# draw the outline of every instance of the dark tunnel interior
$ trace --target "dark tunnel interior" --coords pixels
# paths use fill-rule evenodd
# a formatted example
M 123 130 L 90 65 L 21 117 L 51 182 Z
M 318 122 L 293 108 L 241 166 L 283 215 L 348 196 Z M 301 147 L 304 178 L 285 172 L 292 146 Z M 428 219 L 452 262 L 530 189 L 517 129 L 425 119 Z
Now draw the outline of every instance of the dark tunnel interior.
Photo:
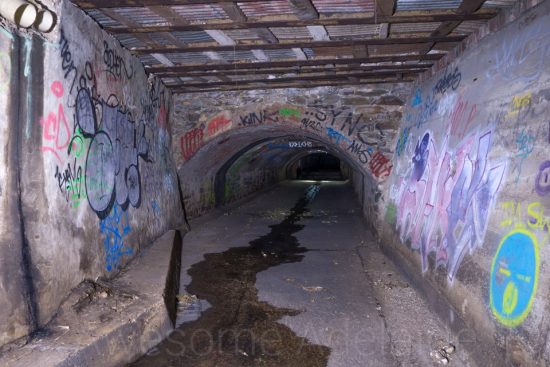
M 315 180 L 338 180 L 336 181 L 344 180 L 344 176 L 341 170 L 341 162 L 339 158 L 327 153 L 314 153 L 301 158 L 296 164 L 296 179 Z

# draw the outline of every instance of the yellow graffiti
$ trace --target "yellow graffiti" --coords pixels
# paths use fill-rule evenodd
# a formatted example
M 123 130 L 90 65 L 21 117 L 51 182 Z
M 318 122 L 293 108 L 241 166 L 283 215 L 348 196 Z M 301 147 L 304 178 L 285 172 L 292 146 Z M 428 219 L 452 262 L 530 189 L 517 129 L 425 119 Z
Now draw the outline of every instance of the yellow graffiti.
M 527 108 L 531 105 L 531 93 L 528 93 L 522 96 L 514 96 L 510 105 L 510 112 L 512 113 L 516 113 Z
M 518 301 L 518 290 L 516 285 L 513 281 L 509 281 L 505 289 L 503 299 L 503 304 L 502 308 L 507 315 L 511 314 L 515 309 L 517 305 Z
M 527 229 L 514 229 L 502 238 L 492 262 L 491 269 L 491 275 L 489 296 L 492 313 L 499 322 L 508 327 L 516 327 L 522 324 L 529 314 L 533 304 L 538 284 L 538 277 L 540 269 L 539 244 L 536 236 Z
M 522 204 L 511 201 L 501 202 L 501 207 L 505 213 L 505 218 L 500 223 L 500 227 L 508 227 L 513 226 L 516 228 L 530 228 L 536 230 L 543 230 L 548 231 L 550 223 L 550 217 L 546 217 L 545 214 L 543 205 L 539 202 L 532 202 L 527 205 L 527 213 L 526 216 L 522 209 Z

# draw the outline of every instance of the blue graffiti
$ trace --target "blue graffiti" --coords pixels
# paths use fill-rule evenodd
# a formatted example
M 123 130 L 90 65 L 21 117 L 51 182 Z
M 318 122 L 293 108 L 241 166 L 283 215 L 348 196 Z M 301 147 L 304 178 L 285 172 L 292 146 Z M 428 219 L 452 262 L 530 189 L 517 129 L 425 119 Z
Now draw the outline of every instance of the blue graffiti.
M 430 139 L 429 133 L 425 133 L 421 141 L 417 142 L 415 149 L 415 153 L 412 160 L 413 164 L 413 171 L 411 177 L 419 181 L 422 177 L 426 168 L 429 152 L 428 146 Z
M 516 165 L 517 173 L 516 179 L 516 183 L 519 181 L 523 166 L 524 161 L 528 158 L 531 153 L 533 152 L 534 148 L 535 137 L 533 135 L 526 133 L 525 129 L 520 132 L 516 138 L 516 148 L 517 152 L 516 156 L 519 160 Z
M 490 283 L 490 305 L 494 315 L 500 322 L 509 327 L 515 327 L 521 324 L 530 311 L 536 291 L 539 269 L 539 261 L 538 246 L 536 237 L 528 231 L 520 229 L 512 232 L 505 236 L 500 244 L 492 264 Z
M 409 127 L 405 127 L 407 128 L 404 128 L 402 133 L 397 142 L 395 151 L 399 157 L 406 147 L 409 137 L 411 128 Z
M 421 104 L 422 104 L 422 100 L 420 88 L 417 87 L 415 91 L 415 93 L 411 103 L 412 107 L 415 107 Z
M 339 143 L 341 139 L 345 141 L 350 144 L 353 142 L 351 140 L 347 138 L 339 132 L 333 129 L 334 128 L 326 127 L 328 136 L 332 139 L 334 139 L 336 144 L 340 144 Z
M 416 115 L 416 127 L 419 128 L 426 122 L 437 109 L 439 104 L 439 100 L 434 97 L 433 92 L 426 100 L 426 101 L 422 103 Z
M 100 231 L 105 237 L 103 243 L 106 256 L 106 270 L 109 272 L 116 269 L 120 266 L 122 256 L 131 256 L 133 253 L 133 249 L 124 245 L 124 239 L 131 231 L 128 214 L 119 205 L 115 205 L 111 214 L 111 215 L 100 221 Z

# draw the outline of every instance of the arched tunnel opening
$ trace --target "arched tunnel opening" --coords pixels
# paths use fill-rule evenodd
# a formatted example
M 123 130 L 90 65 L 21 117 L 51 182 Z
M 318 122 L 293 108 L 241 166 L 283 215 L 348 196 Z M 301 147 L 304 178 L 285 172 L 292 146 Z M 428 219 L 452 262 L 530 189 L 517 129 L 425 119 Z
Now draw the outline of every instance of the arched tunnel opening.
M 281 137 L 258 139 L 237 152 L 223 163 L 216 173 L 214 179 L 215 207 L 220 207 L 255 192 L 264 187 L 282 180 L 337 181 L 344 181 L 350 178 L 352 169 L 349 164 L 337 157 L 337 153 L 330 153 L 325 143 L 317 140 L 299 136 L 285 136 Z

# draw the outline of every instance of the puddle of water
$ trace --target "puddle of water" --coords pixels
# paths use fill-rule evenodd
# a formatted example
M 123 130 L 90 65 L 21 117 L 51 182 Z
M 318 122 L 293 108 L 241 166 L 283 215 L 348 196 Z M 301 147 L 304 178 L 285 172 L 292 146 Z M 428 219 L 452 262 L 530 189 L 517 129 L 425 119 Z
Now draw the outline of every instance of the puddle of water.
M 198 320 L 184 324 L 177 329 L 151 352 L 136 362 L 131 366 L 204 366 L 235 367 L 239 366 L 308 367 L 319 367 L 327 365 L 330 352 L 328 347 L 312 344 L 304 338 L 299 337 L 290 329 L 276 321 L 285 316 L 294 316 L 301 313 L 297 310 L 278 308 L 258 300 L 257 290 L 255 286 L 257 273 L 282 264 L 302 261 L 307 248 L 301 247 L 294 234 L 305 227 L 297 223 L 307 211 L 306 206 L 320 190 L 309 187 L 305 197 L 301 198 L 291 210 L 289 215 L 278 224 L 270 226 L 271 230 L 268 234 L 250 242 L 249 246 L 232 248 L 222 253 L 206 254 L 204 260 L 192 266 L 188 272 L 192 280 L 187 288 L 188 292 L 209 303 L 211 307 L 204 311 Z

